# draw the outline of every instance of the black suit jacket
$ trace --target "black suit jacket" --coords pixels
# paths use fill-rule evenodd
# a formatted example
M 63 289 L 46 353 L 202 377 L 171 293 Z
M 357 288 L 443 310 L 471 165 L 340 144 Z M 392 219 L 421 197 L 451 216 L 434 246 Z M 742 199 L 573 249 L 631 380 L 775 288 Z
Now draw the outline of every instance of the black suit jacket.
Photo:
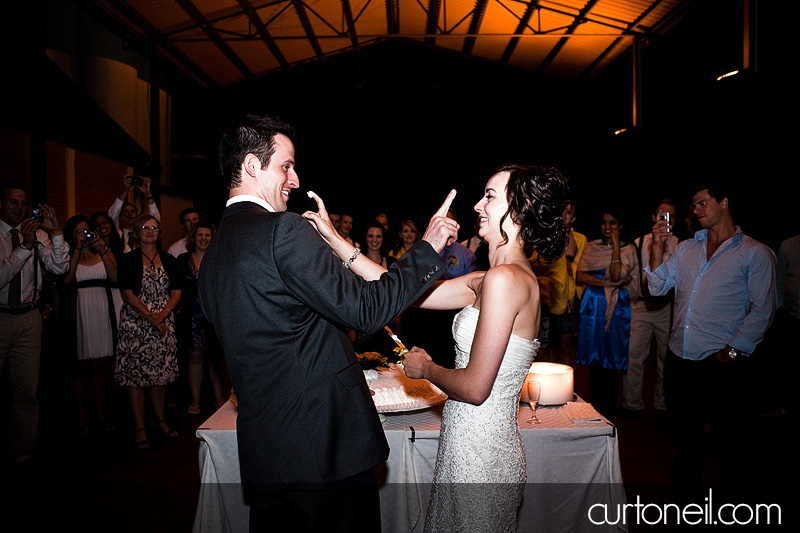
M 204 257 L 199 283 L 199 293 L 205 314 L 213 324 L 222 345 L 239 408 L 237 427 L 241 474 L 245 481 L 258 484 L 306 484 L 327 483 L 360 473 L 386 460 L 389 450 L 379 418 L 353 348 L 341 326 L 365 332 L 377 332 L 421 295 L 443 271 L 443 262 L 427 241 L 418 244 L 377 281 L 368 283 L 345 268 L 307 220 L 294 213 L 272 213 L 251 201 L 233 204 L 224 211 L 220 227 Z

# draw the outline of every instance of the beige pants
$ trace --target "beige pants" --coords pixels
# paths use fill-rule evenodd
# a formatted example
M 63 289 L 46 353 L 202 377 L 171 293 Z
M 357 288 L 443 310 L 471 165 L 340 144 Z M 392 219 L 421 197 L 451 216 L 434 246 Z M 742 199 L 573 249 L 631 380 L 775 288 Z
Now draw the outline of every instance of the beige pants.
M 632 308 L 631 320 L 629 354 L 629 366 L 627 371 L 623 373 L 622 382 L 623 409 L 639 410 L 644 408 L 642 393 L 645 361 L 650 353 L 652 340 L 656 341 L 655 353 L 657 374 L 653 400 L 655 409 L 662 410 L 667 410 L 664 389 L 664 363 L 668 346 L 672 313 L 672 303 L 668 304 L 658 310 L 647 310 L 642 302 L 637 302 Z
M 36 443 L 39 414 L 39 406 L 37 397 L 40 362 L 42 319 L 39 311 L 35 309 L 27 313 L 16 315 L 0 313 L 0 370 L 8 363 L 11 393 L 11 406 L 7 432 L 7 446 L 8 454 L 10 462 L 19 462 L 31 457 Z

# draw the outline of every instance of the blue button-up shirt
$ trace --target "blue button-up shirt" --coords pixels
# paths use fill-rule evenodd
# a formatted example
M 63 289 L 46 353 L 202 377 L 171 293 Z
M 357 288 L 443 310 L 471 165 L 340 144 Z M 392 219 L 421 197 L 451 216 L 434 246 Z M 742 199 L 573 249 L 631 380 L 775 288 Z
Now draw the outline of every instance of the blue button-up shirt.
M 445 263 L 445 272 L 440 279 L 444 280 L 459 277 L 472 272 L 476 269 L 476 257 L 474 252 L 457 242 L 454 242 L 449 245 L 444 247 L 439 254 Z
M 767 246 L 745 235 L 737 225 L 735 234 L 718 248 L 711 258 L 707 260 L 707 230 L 697 231 L 692 239 L 682 240 L 673 254 L 652 273 L 648 264 L 644 269 L 651 293 L 655 295 L 666 294 L 670 288 L 675 287 L 675 300 L 673 310 L 673 322 L 669 345 L 672 352 L 686 359 L 701 360 L 728 345 L 747 355 L 751 354 L 762 339 L 774 315 L 777 300 L 776 281 L 776 260 L 774 252 Z

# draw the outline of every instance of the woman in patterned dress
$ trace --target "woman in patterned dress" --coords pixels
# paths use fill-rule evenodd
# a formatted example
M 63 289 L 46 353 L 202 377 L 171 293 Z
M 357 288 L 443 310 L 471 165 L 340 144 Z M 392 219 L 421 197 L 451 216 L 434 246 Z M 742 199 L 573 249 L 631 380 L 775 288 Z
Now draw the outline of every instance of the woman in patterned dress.
M 181 292 L 181 277 L 176 267 L 175 259 L 167 253 L 159 250 L 158 245 L 161 230 L 159 221 L 147 213 L 137 219 L 134 229 L 134 239 L 139 242 L 140 246 L 122 257 L 118 267 L 118 278 L 123 304 L 120 314 L 119 334 L 116 354 L 115 379 L 119 385 L 127 387 L 135 423 L 135 443 L 141 449 L 150 448 L 145 425 L 145 399 L 149 397 L 155 418 L 153 423 L 165 436 L 174 437 L 178 435 L 165 420 L 165 387 L 178 378 L 177 346 L 173 312 L 179 304 Z

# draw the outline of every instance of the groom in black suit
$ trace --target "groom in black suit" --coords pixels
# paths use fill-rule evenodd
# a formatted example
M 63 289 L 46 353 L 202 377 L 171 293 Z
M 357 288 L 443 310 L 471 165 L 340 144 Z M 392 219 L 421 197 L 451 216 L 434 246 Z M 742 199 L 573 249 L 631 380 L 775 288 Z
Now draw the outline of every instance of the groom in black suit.
M 450 200 L 433 217 L 424 236 L 376 282 L 366 282 L 348 270 L 349 266 L 337 259 L 311 224 L 299 215 L 285 211 L 291 190 L 300 187 L 294 160 L 293 131 L 290 125 L 269 117 L 248 115 L 228 128 L 222 136 L 219 151 L 220 170 L 230 192 L 220 226 L 204 258 L 198 286 L 202 305 L 222 344 L 239 409 L 237 424 L 241 476 L 251 495 L 251 531 L 380 531 L 380 512 L 375 466 L 387 460 L 389 449 L 379 418 L 352 346 L 342 327 L 374 334 L 409 306 L 445 271 L 438 253 L 457 232 L 458 224 L 445 216 Z M 351 261 L 366 260 L 355 254 Z

